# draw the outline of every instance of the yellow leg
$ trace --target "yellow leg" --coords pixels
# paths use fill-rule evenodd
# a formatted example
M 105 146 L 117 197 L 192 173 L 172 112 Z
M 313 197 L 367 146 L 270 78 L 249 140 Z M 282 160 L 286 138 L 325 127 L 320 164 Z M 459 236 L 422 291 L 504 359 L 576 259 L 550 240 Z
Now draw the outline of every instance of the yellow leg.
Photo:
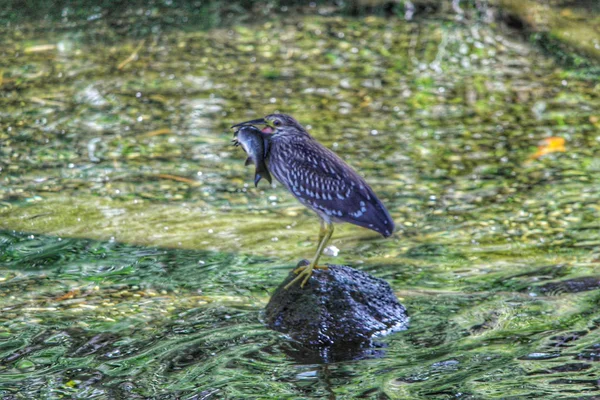
M 313 269 L 327 269 L 327 267 L 318 266 L 317 264 L 320 257 L 322 253 L 330 239 L 334 231 L 334 227 L 332 223 L 322 223 L 322 227 L 319 236 L 320 239 L 316 254 L 313 259 L 308 266 L 301 266 L 296 268 L 293 272 L 299 275 L 293 280 L 285 286 L 286 290 L 298 281 L 302 280 L 301 287 L 303 288 L 310 277 L 312 275 Z M 323 227 L 325 224 L 325 228 Z
M 325 235 L 326 231 L 325 222 L 324 220 L 320 219 L 320 228 L 318 242 L 320 243 Z

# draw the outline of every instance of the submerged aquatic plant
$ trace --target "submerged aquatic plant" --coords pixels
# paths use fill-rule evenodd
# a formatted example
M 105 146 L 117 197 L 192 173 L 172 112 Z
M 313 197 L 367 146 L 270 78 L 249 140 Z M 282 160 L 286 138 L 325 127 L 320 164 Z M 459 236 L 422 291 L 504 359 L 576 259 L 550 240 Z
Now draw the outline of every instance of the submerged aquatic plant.
M 186 11 L 160 14 L 151 7 L 130 13 L 103 15 L 84 23 L 43 21 L 3 25 L 0 95 L 0 395 L 9 398 L 77 397 L 82 398 L 237 398 L 266 397 L 464 398 L 598 396 L 598 351 L 599 171 L 598 111 L 600 104 L 594 70 L 567 69 L 509 30 L 477 20 L 465 24 L 453 14 L 414 19 L 288 14 L 212 30 L 178 29 Z M 386 339 L 376 359 L 329 365 L 304 364 L 288 340 L 264 328 L 260 315 L 271 290 L 314 243 L 313 218 L 279 187 L 264 190 L 247 185 L 247 172 L 229 144 L 228 126 L 242 115 L 264 115 L 279 110 L 294 114 L 324 145 L 335 150 L 368 179 L 400 227 L 397 238 L 385 241 L 352 226 L 341 226 L 332 244 L 342 250 L 335 263 L 347 263 L 387 280 L 411 313 L 411 329 Z M 527 162 L 541 138 L 564 137 L 567 151 Z

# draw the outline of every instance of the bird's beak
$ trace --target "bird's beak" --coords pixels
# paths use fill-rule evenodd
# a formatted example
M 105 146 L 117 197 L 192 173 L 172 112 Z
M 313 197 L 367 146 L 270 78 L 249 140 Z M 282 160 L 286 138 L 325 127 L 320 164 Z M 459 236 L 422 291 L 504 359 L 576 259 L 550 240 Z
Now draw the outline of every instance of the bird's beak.
M 266 122 L 264 118 L 259 118 L 261 119 L 257 119 L 239 123 L 231 126 L 231 128 L 234 128 L 244 126 L 258 125 L 262 125 L 266 124 Z

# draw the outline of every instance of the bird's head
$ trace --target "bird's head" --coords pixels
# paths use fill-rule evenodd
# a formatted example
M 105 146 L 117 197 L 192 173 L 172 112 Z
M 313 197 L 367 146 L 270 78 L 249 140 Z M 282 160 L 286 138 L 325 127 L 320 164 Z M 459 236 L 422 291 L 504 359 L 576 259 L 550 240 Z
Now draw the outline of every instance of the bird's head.
M 300 134 L 308 135 L 308 134 L 302 125 L 292 117 L 286 114 L 277 113 L 268 115 L 263 118 L 244 122 L 231 126 L 236 127 L 252 125 L 265 125 L 261 132 L 275 136 L 281 135 Z

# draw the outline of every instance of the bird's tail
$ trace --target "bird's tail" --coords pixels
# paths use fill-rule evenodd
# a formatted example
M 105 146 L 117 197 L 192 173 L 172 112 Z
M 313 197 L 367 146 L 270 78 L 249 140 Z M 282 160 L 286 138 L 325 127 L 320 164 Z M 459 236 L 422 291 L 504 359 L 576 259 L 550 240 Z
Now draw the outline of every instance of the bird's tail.
M 366 200 L 366 210 L 360 217 L 353 220 L 352 223 L 376 231 L 386 238 L 391 236 L 394 233 L 395 227 L 394 221 L 386 208 L 381 201 L 377 198 L 373 192 L 371 192 L 370 200 Z

